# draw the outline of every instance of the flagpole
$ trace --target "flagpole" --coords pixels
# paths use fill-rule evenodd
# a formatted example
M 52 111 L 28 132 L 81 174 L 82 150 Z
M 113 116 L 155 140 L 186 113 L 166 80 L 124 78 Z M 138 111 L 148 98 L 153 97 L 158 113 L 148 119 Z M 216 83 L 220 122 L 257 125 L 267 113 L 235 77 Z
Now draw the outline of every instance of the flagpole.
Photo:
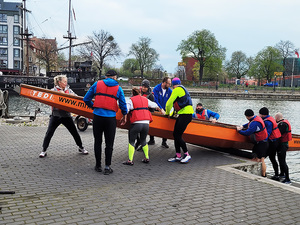
M 292 88 L 293 86 L 293 77 L 294 69 L 295 57 L 293 60 L 292 73 L 291 86 Z

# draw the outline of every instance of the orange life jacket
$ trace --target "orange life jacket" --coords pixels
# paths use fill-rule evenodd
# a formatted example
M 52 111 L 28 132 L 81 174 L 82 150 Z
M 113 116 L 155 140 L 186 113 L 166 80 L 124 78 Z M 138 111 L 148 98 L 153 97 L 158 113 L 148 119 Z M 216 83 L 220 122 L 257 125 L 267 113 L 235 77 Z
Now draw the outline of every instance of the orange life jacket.
M 262 125 L 262 129 L 261 130 L 254 133 L 255 137 L 255 141 L 257 142 L 265 140 L 268 136 L 268 135 L 264 122 L 261 117 L 257 116 L 255 116 L 253 120 L 250 122 L 249 121 L 248 128 L 251 122 L 255 121 L 260 123 Z
M 278 124 L 283 122 L 287 124 L 288 126 L 288 132 L 287 132 L 283 134 L 282 135 L 280 139 L 281 142 L 287 142 L 292 140 L 291 126 L 288 120 L 284 119 L 285 120 L 280 121 Z
M 272 124 L 272 132 L 269 137 L 270 140 L 273 140 L 278 138 L 282 136 L 281 135 L 280 130 L 279 130 L 276 122 L 274 118 L 270 116 L 269 117 L 264 120 L 266 120 L 270 121 Z
M 148 99 L 142 96 L 138 95 L 137 95 L 130 98 L 133 104 L 133 109 L 130 114 L 130 122 L 133 123 L 137 121 L 146 120 L 150 120 L 148 121 L 152 122 L 152 116 L 148 108 Z
M 119 85 L 115 86 L 111 86 L 111 87 L 106 85 L 103 80 L 97 82 L 96 93 L 94 104 L 93 106 L 99 108 L 101 108 L 111 110 L 116 112 L 118 111 L 117 96 L 118 88 L 119 90 Z
M 206 118 L 206 111 L 204 108 L 201 113 L 197 113 L 196 111 L 197 118 L 205 120 Z

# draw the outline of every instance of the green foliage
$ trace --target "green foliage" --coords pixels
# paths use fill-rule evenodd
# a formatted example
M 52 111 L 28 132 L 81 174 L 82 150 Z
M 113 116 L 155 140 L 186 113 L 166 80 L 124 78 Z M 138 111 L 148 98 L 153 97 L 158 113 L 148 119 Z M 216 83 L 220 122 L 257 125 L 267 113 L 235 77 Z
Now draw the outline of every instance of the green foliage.
M 134 55 L 141 73 L 142 78 L 144 76 L 144 72 L 148 70 L 148 71 L 152 69 L 158 59 L 159 55 L 154 49 L 150 47 L 151 39 L 146 37 L 141 37 L 137 43 L 133 44 L 132 45 L 130 48 L 129 55 Z
M 236 77 L 237 79 L 241 79 L 241 77 L 244 77 L 248 72 L 250 68 L 251 63 L 251 59 L 247 58 L 246 54 L 241 51 L 236 51 L 232 53 L 231 60 L 225 63 L 225 69 L 229 76 L 230 77 Z
M 265 80 L 270 81 L 274 76 L 274 72 L 279 72 L 283 70 L 284 69 L 281 63 L 281 57 L 280 52 L 277 48 L 269 46 L 259 52 L 256 56 L 249 72 L 250 75 L 258 80 L 260 85 L 262 80 L 267 79 Z
M 182 57 L 191 57 L 195 59 L 199 62 L 199 79 L 200 85 L 202 80 L 204 72 L 205 67 L 207 72 L 218 74 L 222 69 L 222 62 L 225 58 L 226 48 L 219 46 L 218 42 L 215 37 L 213 33 L 205 29 L 200 31 L 196 31 L 185 40 L 182 40 L 177 49 L 180 53 Z
M 131 73 L 132 75 L 134 72 L 134 71 L 138 70 L 139 65 L 138 64 L 137 60 L 132 58 L 128 58 L 130 59 L 126 59 L 123 63 L 122 68 L 124 71 L 127 71 Z

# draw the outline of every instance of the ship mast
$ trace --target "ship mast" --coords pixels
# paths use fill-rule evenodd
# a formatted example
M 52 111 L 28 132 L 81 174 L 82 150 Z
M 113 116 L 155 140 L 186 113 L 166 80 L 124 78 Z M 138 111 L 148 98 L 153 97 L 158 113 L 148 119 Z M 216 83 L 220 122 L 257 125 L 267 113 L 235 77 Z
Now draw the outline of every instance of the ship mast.
M 26 40 L 26 46 L 25 63 L 26 71 L 26 75 L 29 76 L 29 36 L 31 36 L 32 35 L 28 33 L 28 29 L 26 23 L 26 13 L 31 11 L 26 9 L 26 0 L 23 0 L 23 8 L 20 8 L 23 10 L 24 14 L 23 13 L 24 17 L 23 28 L 23 33 L 20 35 L 23 35 L 23 40 Z
M 67 36 L 63 36 L 63 38 L 68 39 L 69 39 L 69 57 L 68 68 L 70 72 L 71 70 L 71 56 L 72 40 L 77 38 L 73 36 L 72 35 L 72 34 L 70 30 L 71 28 L 70 29 L 71 23 L 71 0 L 69 0 L 69 12 L 68 27 Z

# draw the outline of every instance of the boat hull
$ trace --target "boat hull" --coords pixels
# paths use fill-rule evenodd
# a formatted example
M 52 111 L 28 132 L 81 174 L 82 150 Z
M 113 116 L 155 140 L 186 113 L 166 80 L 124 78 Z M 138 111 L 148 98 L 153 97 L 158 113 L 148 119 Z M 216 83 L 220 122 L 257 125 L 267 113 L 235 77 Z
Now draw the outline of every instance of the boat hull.
M 246 149 L 251 150 L 253 146 L 248 137 L 239 134 L 236 130 L 236 126 L 231 124 L 217 123 L 214 124 L 209 121 L 194 119 L 187 127 L 183 135 L 184 140 L 188 143 L 213 148 L 223 148 Z M 79 96 L 75 96 L 29 85 L 21 84 L 19 91 L 20 95 L 34 100 L 51 106 L 89 118 L 93 118 L 93 110 L 87 107 L 83 101 L 83 97 Z M 176 119 L 171 117 L 169 118 L 158 113 L 152 113 L 153 121 L 149 127 L 149 134 L 155 136 L 169 139 L 173 139 L 173 130 Z M 293 140 L 289 142 L 289 150 L 291 151 L 300 150 L 300 135 L 293 134 Z M 129 122 L 122 126 L 120 124 L 120 120 L 122 116 L 120 109 L 116 114 L 117 126 L 124 129 L 129 129 Z

